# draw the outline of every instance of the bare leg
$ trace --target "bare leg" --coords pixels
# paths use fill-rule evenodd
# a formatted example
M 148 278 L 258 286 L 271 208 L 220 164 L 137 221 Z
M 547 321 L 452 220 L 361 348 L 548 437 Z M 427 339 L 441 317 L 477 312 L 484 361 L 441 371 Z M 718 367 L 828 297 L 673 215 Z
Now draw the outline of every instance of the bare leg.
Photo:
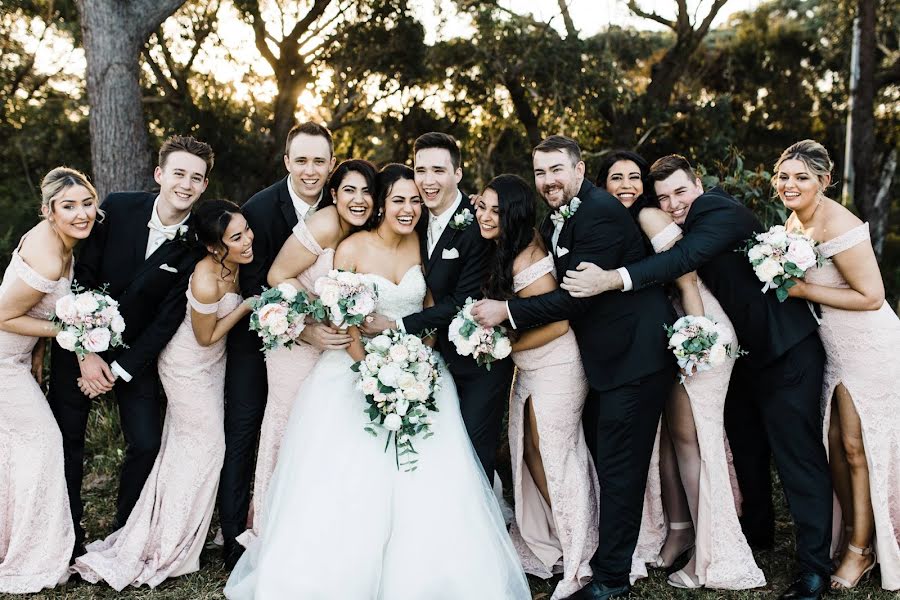
M 523 433 L 524 437 L 523 444 L 524 461 L 535 484 L 547 504 L 552 507 L 548 489 L 546 476 L 540 451 L 540 441 L 536 418 L 533 407 L 533 401 L 530 396 L 525 402 L 525 414 L 527 423 Z
M 666 417 L 678 465 L 681 481 L 692 521 L 696 524 L 699 498 L 699 483 L 701 462 L 699 446 L 694 419 L 689 397 L 684 387 L 678 384 L 674 390 L 666 406 Z M 683 569 L 691 578 L 696 579 L 695 568 L 695 560 L 693 555 Z
M 860 419 L 849 393 L 841 383 L 835 391 L 835 398 L 839 412 L 841 439 L 849 468 L 853 511 L 853 530 L 850 536 L 850 544 L 863 549 L 870 547 L 874 533 L 874 518 L 871 502 L 868 467 L 862 435 Z M 834 575 L 853 583 L 875 560 L 872 555 L 861 555 L 855 552 L 844 552 L 841 562 Z M 832 588 L 842 587 L 833 582 Z
M 853 508 L 850 470 L 844 450 L 841 435 L 839 404 L 837 397 L 832 398 L 831 409 L 831 415 L 828 434 L 829 452 L 829 460 L 834 489 L 840 505 L 844 530 L 842 531 L 838 546 L 835 552 L 836 560 L 841 557 L 847 544 L 850 540 L 848 534 L 853 528 Z
M 682 486 L 678 463 L 676 458 L 667 418 L 663 418 L 661 426 L 659 451 L 660 455 L 659 465 L 661 484 L 661 493 L 663 505 L 669 523 L 685 523 L 692 522 L 689 506 Z M 693 529 L 689 527 L 684 529 L 670 529 L 660 553 L 655 566 L 664 567 L 670 566 L 686 548 L 692 544 L 694 536 Z

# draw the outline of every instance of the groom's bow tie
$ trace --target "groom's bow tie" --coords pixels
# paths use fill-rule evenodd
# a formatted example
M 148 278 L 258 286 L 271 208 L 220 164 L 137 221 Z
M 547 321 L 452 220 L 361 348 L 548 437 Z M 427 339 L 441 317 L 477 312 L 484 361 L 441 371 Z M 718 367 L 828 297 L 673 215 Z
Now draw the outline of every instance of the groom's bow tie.
M 558 210 L 551 213 L 550 218 L 553 224 L 556 229 L 561 229 L 564 224 L 566 219 L 561 212 Z
M 147 223 L 147 227 L 151 230 L 156 231 L 163 235 L 168 241 L 174 240 L 179 230 L 179 225 L 167 226 L 162 225 L 152 220 Z

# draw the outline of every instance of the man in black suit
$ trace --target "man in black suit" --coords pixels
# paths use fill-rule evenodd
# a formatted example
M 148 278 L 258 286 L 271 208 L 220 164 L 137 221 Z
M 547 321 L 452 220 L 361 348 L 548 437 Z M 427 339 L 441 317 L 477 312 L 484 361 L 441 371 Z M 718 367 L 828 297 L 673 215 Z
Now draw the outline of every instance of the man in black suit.
M 462 177 L 461 154 L 456 140 L 450 135 L 438 132 L 422 134 L 414 143 L 414 164 L 415 180 L 427 209 L 422 215 L 417 226 L 426 281 L 435 303 L 432 307 L 394 322 L 379 315 L 372 315 L 363 328 L 364 333 L 371 335 L 392 327 L 414 333 L 436 330 L 437 347 L 446 361 L 459 393 L 461 412 L 468 434 L 488 478 L 492 480 L 501 431 L 503 413 L 507 404 L 512 379 L 513 365 L 510 358 L 493 362 L 490 370 L 479 366 L 471 356 L 460 356 L 448 336 L 449 324 L 469 297 L 479 298 L 486 273 L 490 242 L 482 238 L 473 218 L 465 219 L 466 225 L 457 224 L 454 218 L 467 212 L 474 216 L 474 209 L 467 196 L 457 188 Z
M 735 251 L 764 228 L 750 211 L 718 187 L 705 192 L 685 157 L 673 155 L 656 160 L 649 173 L 661 205 L 684 230 L 684 237 L 670 250 L 638 262 L 622 261 L 627 267 L 610 272 L 586 263 L 567 273 L 563 286 L 576 296 L 583 297 L 613 289 L 640 289 L 657 282 L 671 281 L 683 274 L 695 270 L 729 315 L 741 346 L 749 353 L 737 361 L 725 406 L 725 423 L 744 500 L 742 526 L 751 545 L 772 547 L 775 519 L 771 501 L 770 456 L 773 452 L 795 526 L 800 576 L 781 597 L 785 599 L 820 598 L 825 592 L 831 567 L 829 559 L 832 501 L 831 483 L 822 437 L 822 418 L 819 412 L 825 354 L 816 331 L 818 325 L 807 303 L 791 298 L 780 304 L 773 293 L 760 293 L 761 285 L 745 255 Z
M 226 450 L 219 489 L 219 513 L 225 544 L 224 551 L 226 567 L 233 568 L 243 550 L 234 539 L 246 529 L 256 445 L 266 405 L 267 389 L 266 366 L 259 336 L 249 329 L 249 316 L 230 330 L 227 340 L 225 431 Z M 328 129 L 316 123 L 306 122 L 295 126 L 289 131 L 285 144 L 284 163 L 289 175 L 251 197 L 242 207 L 242 211 L 254 233 L 253 261 L 241 268 L 239 281 L 243 296 L 247 298 L 262 293 L 269 269 L 300 218 L 306 219 L 313 214 L 320 204 L 329 174 L 335 164 L 332 136 Z M 348 346 L 350 337 L 324 325 L 312 324 L 304 329 L 301 339 L 321 349 L 338 349 Z
M 138 498 L 160 447 L 162 430 L 156 360 L 185 317 L 187 283 L 196 263 L 205 253 L 191 230 L 191 209 L 206 188 L 214 157 L 210 146 L 191 137 L 173 136 L 162 145 L 154 175 L 160 193 L 128 192 L 109 194 L 101 206 L 105 216 L 95 224 L 75 263 L 75 281 L 88 290 L 107 286 L 107 293 L 119 302 L 119 310 L 127 325 L 122 337 L 127 347 L 89 355 L 79 362 L 74 353 L 66 352 L 55 344 L 48 401 L 63 435 L 66 478 L 76 535 L 75 554 L 81 552 L 85 535 L 80 523 L 83 513 L 81 493 L 86 425 L 92 397 L 115 389 L 126 446 L 113 527 L 123 527 Z
M 478 321 L 489 326 L 508 320 L 513 327 L 523 329 L 568 319 L 577 339 L 590 388 L 583 415 L 586 440 L 594 458 L 601 489 L 599 532 L 600 544 L 591 562 L 594 580 L 572 598 L 611 598 L 627 595 L 632 554 L 638 537 L 649 462 L 664 401 L 671 390 L 675 376 L 674 359 L 668 351 L 663 325 L 676 320 L 670 303 L 658 285 L 627 294 L 574 298 L 561 289 L 539 296 L 502 302 L 487 299 L 478 303 L 472 312 Z M 542 237 L 554 256 L 557 273 L 564 273 L 570 266 L 585 262 L 611 266 L 641 260 L 646 254 L 640 231 L 626 208 L 619 201 L 584 178 L 584 165 L 577 142 L 563 136 L 549 136 L 532 151 L 536 188 L 554 213 L 545 218 L 540 227 Z

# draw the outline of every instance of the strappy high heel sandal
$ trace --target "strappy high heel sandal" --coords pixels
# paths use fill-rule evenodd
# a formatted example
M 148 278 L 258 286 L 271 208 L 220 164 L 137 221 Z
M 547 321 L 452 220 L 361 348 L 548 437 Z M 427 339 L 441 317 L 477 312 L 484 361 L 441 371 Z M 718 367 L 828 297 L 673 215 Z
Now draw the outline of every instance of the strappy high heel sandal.
M 647 564 L 653 568 L 664 569 L 669 567 L 672 565 L 677 563 L 682 560 L 694 550 L 695 543 L 693 540 L 689 545 L 682 549 L 676 556 L 671 563 L 666 563 L 660 554 L 651 562 Z M 668 528 L 673 531 L 690 529 L 693 528 L 693 523 L 689 521 L 687 522 L 670 522 Z
M 855 581 L 851 582 L 841 577 L 834 575 L 830 577 L 832 583 L 831 590 L 849 590 L 854 588 L 865 578 L 870 575 L 877 562 L 877 558 L 872 546 L 861 548 L 848 543 L 847 550 L 861 556 L 872 556 L 872 563 L 862 571 Z

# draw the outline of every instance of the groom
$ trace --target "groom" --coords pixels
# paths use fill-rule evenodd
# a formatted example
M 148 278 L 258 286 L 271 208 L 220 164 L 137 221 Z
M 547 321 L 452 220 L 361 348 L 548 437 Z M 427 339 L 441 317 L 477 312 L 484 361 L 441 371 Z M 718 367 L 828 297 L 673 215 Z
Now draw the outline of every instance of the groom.
M 54 344 L 48 401 L 63 435 L 66 480 L 76 535 L 74 556 L 82 553 L 85 533 L 80 523 L 84 511 L 81 496 L 86 425 L 93 397 L 114 389 L 126 444 L 113 529 L 122 528 L 138 499 L 160 448 L 162 429 L 156 358 L 185 318 L 188 279 L 205 249 L 189 241 L 196 237 L 191 229 L 191 209 L 207 186 L 214 159 L 212 147 L 189 136 L 172 136 L 161 147 L 154 175 L 160 192 L 133 192 L 111 193 L 101 205 L 103 214 L 82 247 L 75 265 L 75 281 L 84 288 L 97 289 L 107 285 L 107 293 L 119 302 L 119 310 L 127 325 L 122 337 L 127 346 L 99 354 L 89 354 L 82 360 Z
M 568 319 L 575 333 L 590 388 L 582 416 L 586 439 L 594 458 L 601 489 L 599 533 L 600 544 L 592 560 L 593 581 L 571 598 L 604 599 L 628 595 L 631 559 L 638 537 L 648 468 L 664 400 L 670 392 L 675 379 L 674 360 L 668 351 L 663 325 L 675 321 L 671 306 L 660 287 L 652 286 L 637 292 L 577 299 L 560 289 L 535 297 L 505 301 L 481 300 L 471 312 L 482 325 L 493 326 L 508 320 L 514 328 L 523 329 Z M 556 135 L 544 139 L 532 152 L 536 188 L 553 213 L 543 220 L 539 231 L 547 247 L 552 251 L 558 274 L 584 261 L 611 266 L 643 259 L 646 253 L 639 229 L 626 208 L 619 201 L 584 178 L 585 167 L 578 144 L 570 138 Z
M 670 281 L 694 269 L 723 307 L 734 326 L 740 345 L 749 353 L 737 361 L 725 405 L 725 424 L 744 501 L 741 522 L 749 543 L 759 547 L 773 544 L 774 518 L 771 501 L 770 454 L 774 456 L 795 525 L 799 576 L 780 598 L 787 600 L 817 599 L 826 593 L 831 569 L 829 550 L 831 538 L 832 489 L 822 436 L 820 405 L 825 354 L 817 333 L 817 322 L 805 302 L 790 298 L 781 304 L 772 293 L 760 293 L 760 283 L 745 255 L 734 251 L 763 229 L 753 213 L 718 187 L 705 192 L 688 161 L 678 154 L 657 159 L 649 173 L 661 206 L 682 228 L 685 236 L 668 251 L 640 261 L 623 260 L 624 267 L 614 271 L 608 266 L 582 263 L 567 273 L 563 286 L 576 296 L 585 297 L 615 289 L 638 290 L 654 282 Z
M 427 285 L 435 302 L 434 306 L 396 321 L 375 314 L 363 328 L 364 333 L 371 335 L 393 328 L 413 333 L 436 330 L 437 347 L 446 361 L 459 393 L 461 413 L 469 436 L 488 479 L 492 479 L 504 412 L 507 405 L 514 367 L 510 358 L 492 363 L 491 370 L 478 366 L 472 357 L 459 355 L 447 336 L 450 323 L 468 297 L 479 298 L 486 271 L 490 242 L 481 237 L 478 227 L 474 223 L 474 209 L 467 196 L 459 190 L 458 185 L 462 177 L 461 154 L 456 140 L 451 135 L 431 131 L 417 138 L 414 144 L 414 166 L 415 180 L 426 207 L 417 225 L 421 254 Z M 466 210 L 471 218 L 463 218 Z

